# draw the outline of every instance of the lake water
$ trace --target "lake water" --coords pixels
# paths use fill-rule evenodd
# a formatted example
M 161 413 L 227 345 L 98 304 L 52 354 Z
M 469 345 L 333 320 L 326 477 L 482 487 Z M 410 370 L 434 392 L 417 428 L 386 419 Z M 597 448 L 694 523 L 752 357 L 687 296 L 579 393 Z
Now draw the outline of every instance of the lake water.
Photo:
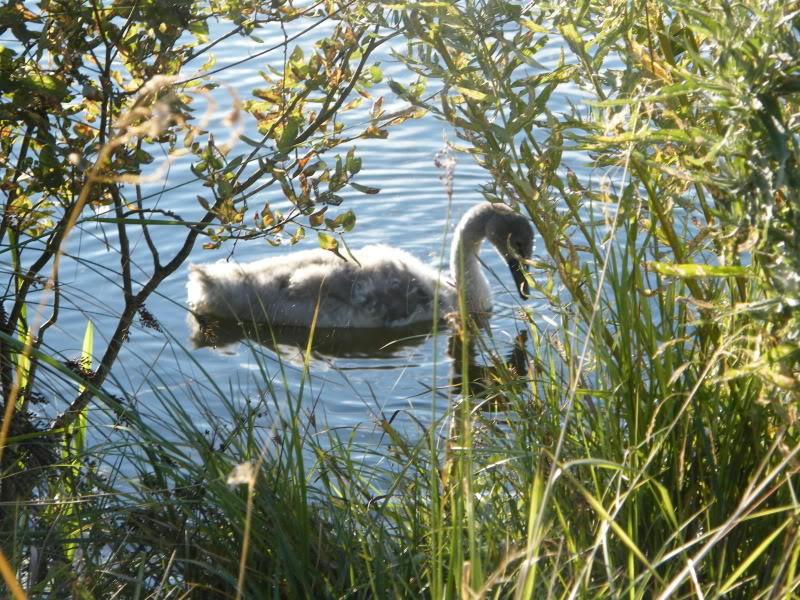
M 225 347 L 192 349 L 185 305 L 187 268 L 189 262 L 212 262 L 232 256 L 241 262 L 318 246 L 316 236 L 311 231 L 308 239 L 296 246 L 272 247 L 259 239 L 211 251 L 201 250 L 202 238 L 185 265 L 163 283 L 146 305 L 165 331 L 135 327 L 113 371 L 119 387 L 134 397 L 144 412 L 160 413 L 158 394 L 167 394 L 187 404 L 201 423 L 206 414 L 224 414 L 214 383 L 231 403 L 241 405 L 264 388 L 264 372 L 281 399 L 284 389 L 296 394 L 301 383 L 302 351 L 287 345 L 279 351 L 252 343 L 236 343 Z M 440 264 L 443 236 L 450 234 L 461 213 L 482 200 L 479 189 L 488 176 L 469 156 L 459 154 L 453 184 L 452 217 L 448 220 L 448 199 L 433 157 L 444 148 L 443 135 L 455 136 L 440 122 L 429 115 L 390 129 L 389 139 L 357 141 L 357 151 L 364 165 L 355 182 L 382 189 L 379 195 L 364 195 L 347 188 L 341 210 L 354 209 L 358 226 L 345 238 L 352 249 L 378 242 L 400 247 L 431 263 Z M 437 337 L 422 335 L 411 342 L 349 356 L 329 356 L 323 351 L 314 354 L 304 386 L 304 405 L 315 413 L 318 422 L 336 429 L 358 427 L 363 440 L 379 442 L 380 432 L 373 420 L 401 411 L 397 422 L 413 428 L 411 416 L 425 424 L 446 409 L 448 393 L 435 393 L 431 386 L 446 387 L 450 369 L 446 329 Z M 70 262 L 60 271 L 66 299 L 57 331 L 48 338 L 52 350 L 70 359 L 79 355 L 88 314 L 95 326 L 95 352 L 101 352 L 115 323 L 114 315 L 120 310 L 119 256 L 113 251 L 117 238 L 113 225 L 85 224 L 70 240 L 69 251 L 89 262 Z M 527 327 L 514 316 L 520 302 L 507 269 L 495 252 L 486 249 L 482 257 L 499 278 L 490 277 L 496 298 L 490 333 L 499 353 L 508 351 L 517 331 Z M 183 214 L 196 209 L 196 195 L 208 192 L 189 170 L 187 161 L 174 163 L 163 181 L 145 188 L 159 208 Z M 248 99 L 252 89 L 264 84 L 257 71 L 265 69 L 267 59 L 281 63 L 283 53 L 276 53 L 224 70 L 214 79 L 233 87 L 242 99 Z M 234 37 L 215 49 L 219 68 L 259 51 L 264 45 Z M 172 256 L 183 237 L 168 227 L 153 227 L 152 231 L 162 258 Z M 131 239 L 135 252 L 134 276 L 143 281 L 151 266 L 143 237 Z M 404 67 L 390 58 L 384 47 L 379 56 L 385 79 L 410 80 Z M 278 207 L 287 206 L 277 185 L 263 192 L 261 198 Z M 401 108 L 384 84 L 373 96 L 386 95 L 387 112 Z M 227 137 L 220 110 L 211 126 L 221 140 Z M 258 140 L 254 121 L 245 115 L 243 135 Z M 230 155 L 247 154 L 251 149 L 241 142 Z M 222 87 L 217 98 L 222 108 L 229 103 Z M 282 39 L 263 34 L 266 47 Z M 565 98 L 553 96 L 554 110 Z M 547 307 L 527 303 L 538 311 Z M 555 63 L 558 49 L 549 56 Z

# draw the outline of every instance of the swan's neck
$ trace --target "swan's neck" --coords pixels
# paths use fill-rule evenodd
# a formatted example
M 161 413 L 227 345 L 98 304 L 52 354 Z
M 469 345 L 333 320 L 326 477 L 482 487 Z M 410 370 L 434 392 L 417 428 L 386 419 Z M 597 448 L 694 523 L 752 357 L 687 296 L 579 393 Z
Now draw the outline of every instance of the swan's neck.
M 464 295 L 468 312 L 488 312 L 491 307 L 491 301 L 489 284 L 483 272 L 479 256 L 480 250 L 483 242 L 486 237 L 486 222 L 490 215 L 487 211 L 478 211 L 474 209 L 467 212 L 459 223 L 455 231 L 451 249 L 451 272 L 459 293 Z

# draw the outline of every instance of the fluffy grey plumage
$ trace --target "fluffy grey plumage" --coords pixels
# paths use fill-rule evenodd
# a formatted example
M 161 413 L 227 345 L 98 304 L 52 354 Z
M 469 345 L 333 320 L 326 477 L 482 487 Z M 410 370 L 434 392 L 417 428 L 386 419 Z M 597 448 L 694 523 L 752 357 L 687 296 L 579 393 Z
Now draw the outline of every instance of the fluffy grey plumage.
M 473 207 L 463 216 L 456 229 L 451 250 L 451 269 L 453 281 L 440 277 L 440 273 L 403 250 L 382 245 L 370 245 L 353 253 L 357 262 L 342 259 L 330 252 L 320 249 L 301 251 L 288 256 L 268 258 L 250 263 L 221 262 L 213 264 L 189 265 L 188 304 L 198 314 L 227 318 L 249 319 L 279 325 L 311 326 L 317 300 L 321 297 L 317 326 L 339 328 L 396 327 L 432 320 L 458 310 L 458 288 L 463 289 L 468 312 L 485 313 L 492 309 L 489 284 L 482 270 L 478 256 L 482 242 L 486 239 L 495 247 L 510 267 L 516 286 L 523 298 L 527 296 L 523 267 L 516 257 L 528 258 L 532 252 L 533 235 L 529 220 L 507 207 L 486 202 Z M 433 304 L 437 283 L 439 287 L 438 307 Z

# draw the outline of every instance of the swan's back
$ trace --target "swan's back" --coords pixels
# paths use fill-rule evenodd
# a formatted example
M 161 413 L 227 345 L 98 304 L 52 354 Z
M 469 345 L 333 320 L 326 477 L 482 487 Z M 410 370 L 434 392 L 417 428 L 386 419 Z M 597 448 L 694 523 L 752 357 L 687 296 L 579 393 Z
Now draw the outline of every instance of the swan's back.
M 251 263 L 220 263 L 190 266 L 189 281 L 187 285 L 189 304 L 196 313 L 226 318 L 246 319 L 280 325 L 310 326 L 318 299 L 320 304 L 317 326 L 322 327 L 396 327 L 432 319 L 452 309 L 454 290 L 446 283 L 441 284 L 439 310 L 435 310 L 434 295 L 439 278 L 438 272 L 404 251 L 380 245 L 366 247 L 354 253 L 356 261 L 346 261 L 327 251 L 319 249 L 303 251 L 287 256 L 267 258 Z

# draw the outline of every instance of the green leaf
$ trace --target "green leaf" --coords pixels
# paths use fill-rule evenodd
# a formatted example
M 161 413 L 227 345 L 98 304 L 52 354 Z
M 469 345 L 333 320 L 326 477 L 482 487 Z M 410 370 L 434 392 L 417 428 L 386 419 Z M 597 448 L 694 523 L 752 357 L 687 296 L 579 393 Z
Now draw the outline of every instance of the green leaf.
M 188 29 L 199 42 L 204 43 L 208 42 L 208 38 L 207 38 L 209 30 L 207 22 L 204 20 L 198 20 L 200 21 L 195 21 L 190 24 Z
M 477 90 L 472 89 L 458 86 L 455 86 L 455 89 L 464 95 L 479 101 L 487 100 L 488 95 L 484 93 Z
M 304 228 L 299 226 L 296 231 L 294 235 L 291 236 L 290 241 L 290 245 L 294 245 L 305 237 L 305 232 Z
M 372 195 L 380 193 L 380 188 L 374 188 L 351 182 L 350 181 L 350 186 L 358 191 L 363 193 Z
M 217 61 L 216 55 L 212 53 L 208 53 L 208 59 L 200 66 L 200 71 L 203 72 L 210 70 L 214 67 Z
M 332 179 L 333 181 L 339 180 L 342 174 L 343 170 L 343 164 L 340 155 L 336 155 L 336 161 L 335 172 Z
M 352 210 L 348 210 L 347 212 L 338 216 L 334 221 L 335 225 L 342 228 L 344 232 L 348 232 L 352 230 L 356 223 L 356 217 Z
M 66 428 L 65 433 L 66 444 L 63 450 L 63 456 L 68 459 L 71 454 L 79 454 L 83 452 L 85 444 L 88 406 L 79 413 L 74 421 Z M 92 365 L 93 331 L 93 323 L 89 319 L 85 332 L 81 355 L 81 367 L 86 370 L 90 370 Z M 79 393 L 83 392 L 85 385 L 79 385 Z
M 61 80 L 49 75 L 44 75 L 36 73 L 30 73 L 20 83 L 21 87 L 39 94 L 48 96 L 57 101 L 61 101 L 65 98 L 68 89 L 66 83 Z
M 753 276 L 747 267 L 739 266 L 716 266 L 696 264 L 674 264 L 653 262 L 649 262 L 648 267 L 652 270 L 662 275 L 693 279 L 697 278 L 720 277 L 751 277 Z
M 689 81 L 679 83 L 662 87 L 657 94 L 630 98 L 613 99 L 604 101 L 584 100 L 585 103 L 591 106 L 606 107 L 628 105 L 633 105 L 641 103 L 653 103 L 677 96 L 684 96 L 693 92 L 698 89 L 697 85 Z
M 669 141 L 683 143 L 691 143 L 696 140 L 689 131 L 677 129 L 660 129 L 656 130 L 648 130 L 641 132 L 628 132 L 621 134 L 610 136 L 586 136 L 585 139 L 607 144 L 623 144 L 631 142 L 660 141 Z
M 334 252 L 338 252 L 338 241 L 332 236 L 328 234 L 322 232 L 318 232 L 318 236 L 319 240 L 320 248 Z
M 254 140 L 243 135 L 240 135 L 238 139 L 242 141 L 246 144 L 252 147 L 257 148 L 264 148 L 265 144 Z
M 360 172 L 362 165 L 362 159 L 358 157 L 352 157 L 348 156 L 346 165 L 348 171 L 352 176 Z
M 91 369 L 92 365 L 93 334 L 93 322 L 89 320 L 86 327 L 82 349 L 81 358 L 82 365 L 86 370 Z
M 291 63 L 302 65 L 304 62 L 304 53 L 301 46 L 297 45 L 293 51 L 289 59 Z
M 547 28 L 546 28 L 532 20 L 528 19 L 521 19 L 520 23 L 528 29 L 534 32 L 539 33 L 546 33 L 548 32 Z
M 285 150 L 293 144 L 299 130 L 300 124 L 300 120 L 295 118 L 290 120 L 286 125 L 279 140 L 277 142 L 278 150 Z
M 666 515 L 672 526 L 675 530 L 679 529 L 679 524 L 670 495 L 669 490 L 663 485 L 654 479 L 652 479 L 647 482 L 654 486 L 660 498 L 660 503 L 656 504 L 660 507 L 662 514 Z
M 562 35 L 573 48 L 576 49 L 583 50 L 583 42 L 577 29 L 573 23 L 567 23 L 560 26 L 559 29 Z
M 230 182 L 226 180 L 222 180 L 218 182 L 217 189 L 218 193 L 221 198 L 226 199 L 230 198 L 233 194 L 233 188 Z

